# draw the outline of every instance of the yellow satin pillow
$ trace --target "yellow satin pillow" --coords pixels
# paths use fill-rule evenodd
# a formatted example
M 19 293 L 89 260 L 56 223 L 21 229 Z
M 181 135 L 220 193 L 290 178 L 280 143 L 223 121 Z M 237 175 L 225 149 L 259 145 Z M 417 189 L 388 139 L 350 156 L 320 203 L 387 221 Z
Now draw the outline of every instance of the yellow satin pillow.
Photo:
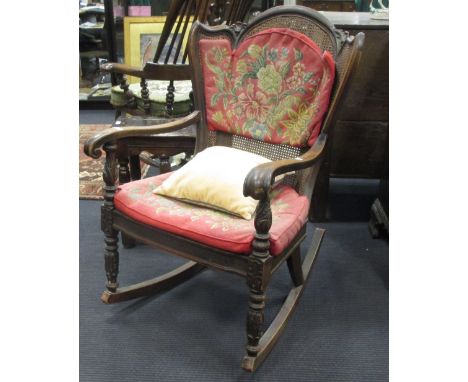
M 270 162 L 270 160 L 259 155 L 228 147 L 220 146 L 212 146 L 199 153 L 183 167 L 176 171 L 152 192 L 157 194 L 175 198 L 191 203 L 207 206 L 237 215 L 245 219 L 250 220 L 255 211 L 258 201 L 252 198 L 243 196 L 243 186 L 245 178 L 251 169 L 262 163 Z

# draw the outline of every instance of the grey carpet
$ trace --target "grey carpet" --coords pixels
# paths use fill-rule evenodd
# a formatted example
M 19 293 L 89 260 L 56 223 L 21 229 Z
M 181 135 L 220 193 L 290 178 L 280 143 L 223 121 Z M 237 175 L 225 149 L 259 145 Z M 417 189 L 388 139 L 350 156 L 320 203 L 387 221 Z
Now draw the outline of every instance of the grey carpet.
M 245 320 L 247 308 L 247 289 L 243 280 L 237 276 L 208 270 L 172 290 L 158 296 L 109 306 L 102 304 L 99 299 L 105 280 L 102 251 L 103 241 L 99 226 L 99 201 L 80 201 L 80 382 L 207 381 L 373 381 L 388 381 L 388 245 L 386 241 L 370 239 L 366 222 L 334 222 L 318 225 L 328 229 L 319 256 L 297 309 L 277 345 L 263 365 L 253 375 L 243 371 L 240 366 L 245 344 Z M 132 250 L 121 249 L 121 285 L 140 281 L 165 272 L 181 264 L 183 260 L 157 252 L 144 245 L 140 245 Z M 268 292 L 266 318 L 269 323 L 292 286 L 286 265 L 275 274 Z M 307 248 L 311 235 L 302 247 Z M 313 230 L 313 225 L 309 223 L 308 231 Z
M 79 110 L 79 124 L 112 124 L 115 119 L 115 110 Z

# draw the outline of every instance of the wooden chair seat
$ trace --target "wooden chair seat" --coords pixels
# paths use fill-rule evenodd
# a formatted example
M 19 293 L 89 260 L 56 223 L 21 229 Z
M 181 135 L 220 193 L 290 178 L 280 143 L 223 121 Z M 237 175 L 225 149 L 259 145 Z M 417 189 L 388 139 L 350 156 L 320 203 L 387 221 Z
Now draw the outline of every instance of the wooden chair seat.
M 150 110 L 148 116 L 159 117 L 167 117 L 166 101 L 167 91 L 170 81 L 151 80 L 146 82 L 148 83 Z M 189 114 L 191 110 L 190 92 L 192 91 L 192 84 L 190 80 L 184 81 L 175 81 L 174 84 L 175 91 L 174 92 L 173 117 L 180 117 Z M 123 89 L 119 86 L 114 86 L 111 90 L 111 104 L 117 108 L 127 106 L 128 100 Z M 136 108 L 143 112 L 144 110 L 144 101 L 141 94 L 141 87 L 139 83 L 134 83 L 129 85 L 129 89 L 134 95 L 136 103 Z
M 163 182 L 171 173 L 123 184 L 117 189 L 114 200 L 116 209 L 137 221 L 196 241 L 212 247 L 235 253 L 247 255 L 252 251 L 251 245 L 255 234 L 254 221 L 245 219 L 215 210 L 198 206 L 162 196 L 154 194 L 153 190 Z M 273 222 L 270 231 L 270 252 L 272 256 L 278 255 L 289 245 L 300 230 L 306 224 L 309 202 L 305 196 L 301 196 L 291 187 L 280 183 L 271 191 L 271 206 Z

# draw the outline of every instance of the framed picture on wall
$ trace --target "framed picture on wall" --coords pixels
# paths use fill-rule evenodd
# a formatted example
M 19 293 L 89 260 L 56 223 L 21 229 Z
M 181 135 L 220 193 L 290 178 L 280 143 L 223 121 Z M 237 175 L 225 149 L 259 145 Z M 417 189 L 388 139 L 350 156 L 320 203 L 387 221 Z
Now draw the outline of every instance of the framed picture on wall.
M 153 62 L 156 51 L 166 18 L 163 16 L 154 16 L 150 17 L 124 17 L 124 60 L 125 64 L 137 67 L 143 67 L 147 61 Z M 161 58 L 164 59 L 170 46 L 166 46 L 162 53 Z M 139 81 L 137 78 L 128 76 L 128 79 L 131 83 Z M 184 49 L 187 42 L 188 36 L 183 43 Z M 179 42 L 177 39 L 173 47 L 176 47 Z M 169 45 L 172 37 L 169 37 L 168 44 Z M 172 63 L 173 61 L 170 56 L 169 62 Z M 189 23 L 188 28 L 191 28 L 191 23 Z

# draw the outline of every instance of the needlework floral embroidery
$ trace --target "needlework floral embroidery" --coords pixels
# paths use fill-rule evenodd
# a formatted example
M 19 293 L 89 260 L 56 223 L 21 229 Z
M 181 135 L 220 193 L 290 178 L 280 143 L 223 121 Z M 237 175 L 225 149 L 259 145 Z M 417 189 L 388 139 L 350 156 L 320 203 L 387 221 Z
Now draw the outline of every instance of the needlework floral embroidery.
M 163 214 L 173 216 L 187 216 L 192 220 L 208 226 L 211 229 L 219 229 L 223 231 L 236 230 L 243 230 L 253 225 L 253 220 L 249 221 L 232 215 L 208 208 L 201 207 L 162 196 L 153 194 L 154 189 L 160 185 L 161 180 L 156 177 L 148 179 L 146 183 L 136 185 L 129 190 L 128 195 L 130 199 L 135 200 L 144 199 L 146 204 L 151 206 L 156 215 Z M 273 218 L 283 212 L 289 207 L 287 194 L 285 198 L 283 192 L 287 186 L 283 185 L 277 185 L 270 194 L 272 214 Z
M 325 60 L 314 50 L 305 44 L 300 44 L 295 40 L 291 46 L 278 47 L 279 43 L 285 41 L 282 34 L 283 40 L 273 36 L 263 45 L 255 43 L 256 38 L 249 38 L 235 51 L 231 53 L 228 46 L 202 46 L 202 57 L 207 69 L 209 86 L 205 87 L 209 96 L 207 110 L 209 118 L 214 125 L 214 129 L 274 143 L 288 144 L 294 146 L 303 146 L 307 144 L 313 130 L 317 125 L 327 106 L 333 78 L 331 71 L 334 67 L 329 60 Z

